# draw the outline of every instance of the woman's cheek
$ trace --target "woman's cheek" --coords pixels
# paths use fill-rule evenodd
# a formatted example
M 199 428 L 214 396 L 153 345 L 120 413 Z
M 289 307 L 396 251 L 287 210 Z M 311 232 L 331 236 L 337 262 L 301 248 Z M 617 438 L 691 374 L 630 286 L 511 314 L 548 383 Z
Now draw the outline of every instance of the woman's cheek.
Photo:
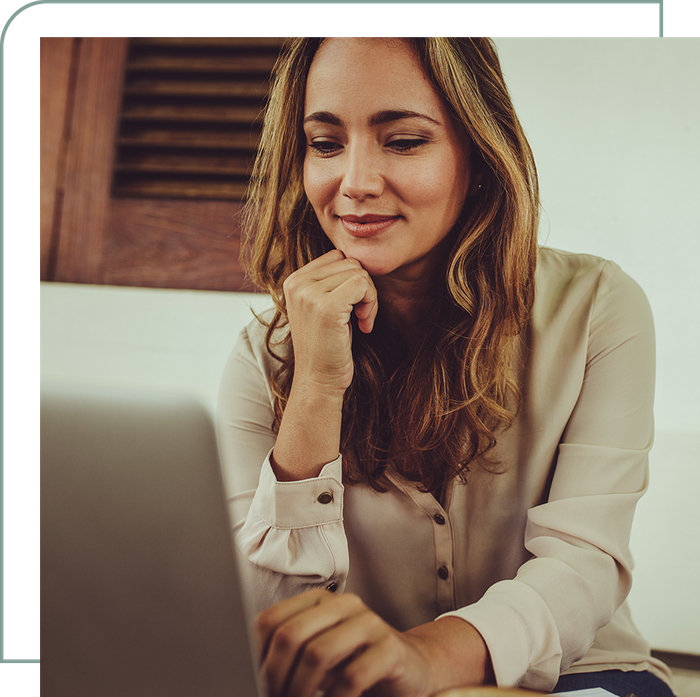
M 311 161 L 307 158 L 304 167 L 304 188 L 307 197 L 320 219 L 322 208 L 332 201 L 334 193 L 334 175 L 331 167 L 326 163 L 319 163 Z

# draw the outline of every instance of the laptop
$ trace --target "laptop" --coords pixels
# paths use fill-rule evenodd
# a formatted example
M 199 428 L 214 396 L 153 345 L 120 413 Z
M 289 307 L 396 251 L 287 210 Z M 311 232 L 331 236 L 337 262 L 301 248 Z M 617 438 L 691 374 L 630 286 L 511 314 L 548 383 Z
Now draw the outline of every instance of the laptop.
M 262 697 L 253 661 L 224 494 L 214 429 L 206 408 L 194 401 L 176 395 L 54 387 L 45 387 L 41 399 L 41 697 Z

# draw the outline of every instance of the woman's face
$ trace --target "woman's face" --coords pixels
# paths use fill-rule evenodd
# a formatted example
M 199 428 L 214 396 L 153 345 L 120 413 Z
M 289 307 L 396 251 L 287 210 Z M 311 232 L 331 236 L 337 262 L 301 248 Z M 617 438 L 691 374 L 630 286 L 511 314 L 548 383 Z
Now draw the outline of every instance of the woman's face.
M 399 39 L 356 39 L 335 38 L 324 41 L 312 62 L 307 81 L 304 124 L 307 145 L 304 166 L 304 189 L 327 236 L 346 256 L 357 259 L 372 276 L 392 275 L 405 279 L 420 278 L 430 267 L 439 244 L 453 227 L 470 186 L 469 149 L 465 135 L 461 137 L 445 103 L 430 84 L 409 44 Z

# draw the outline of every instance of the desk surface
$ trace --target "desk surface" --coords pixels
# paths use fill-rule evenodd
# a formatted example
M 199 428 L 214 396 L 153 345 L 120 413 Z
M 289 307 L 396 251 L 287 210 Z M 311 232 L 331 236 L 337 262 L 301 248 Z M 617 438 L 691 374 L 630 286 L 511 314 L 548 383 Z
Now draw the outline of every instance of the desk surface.
M 459 688 L 448 690 L 439 694 L 437 697 L 531 697 L 535 697 L 538 695 L 544 695 L 544 693 L 535 692 L 513 688 L 507 688 L 505 689 L 493 687 L 469 687 L 467 688 Z

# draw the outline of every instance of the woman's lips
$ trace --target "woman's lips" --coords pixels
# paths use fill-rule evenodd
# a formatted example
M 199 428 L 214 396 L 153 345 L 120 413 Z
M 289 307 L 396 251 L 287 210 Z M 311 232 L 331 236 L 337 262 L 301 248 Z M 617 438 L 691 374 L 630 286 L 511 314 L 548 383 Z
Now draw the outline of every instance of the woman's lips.
M 386 230 L 398 220 L 400 216 L 368 215 L 361 216 L 349 215 L 344 216 L 339 216 L 346 232 L 355 237 L 369 237 L 377 235 Z

